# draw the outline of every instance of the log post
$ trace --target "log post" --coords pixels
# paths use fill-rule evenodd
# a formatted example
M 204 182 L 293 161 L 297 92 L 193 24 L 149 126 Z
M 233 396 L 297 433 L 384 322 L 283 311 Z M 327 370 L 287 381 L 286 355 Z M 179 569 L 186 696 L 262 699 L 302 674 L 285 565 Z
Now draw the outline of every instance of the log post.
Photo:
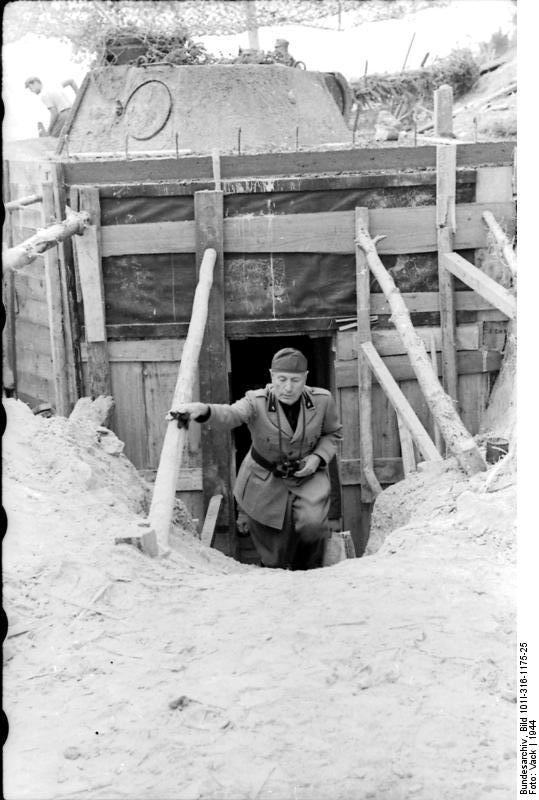
M 405 477 L 416 471 L 416 464 L 414 448 L 412 435 L 406 426 L 400 414 L 397 414 L 397 418 L 400 442 L 403 469 Z
M 374 373 L 401 421 L 405 426 L 416 443 L 426 461 L 441 461 L 442 458 L 416 414 L 387 367 L 371 342 L 364 342 L 361 347 Z
M 85 338 L 87 343 L 88 373 L 88 385 L 87 390 L 92 397 L 111 394 L 111 383 L 106 330 L 104 290 L 102 270 L 101 247 L 101 233 L 99 188 L 90 186 L 80 186 L 79 191 L 79 208 L 90 214 L 91 222 L 83 236 L 75 241 L 75 246 L 84 311 Z
M 67 368 L 66 347 L 64 331 L 64 320 L 62 308 L 62 296 L 59 266 L 58 247 L 47 250 L 44 255 L 46 293 L 51 350 L 56 414 L 67 417 L 71 411 L 67 378 Z M 44 227 L 50 223 L 54 216 L 53 184 L 45 181 L 42 185 L 42 214 Z
M 216 403 L 226 403 L 230 402 L 225 329 L 224 294 L 223 222 L 223 191 L 203 190 L 194 193 L 197 265 L 201 263 L 204 252 L 210 247 L 217 252 L 213 276 L 213 290 L 210 298 L 205 336 L 199 364 L 199 393 L 203 400 Z M 235 534 L 234 503 L 232 493 L 232 487 L 234 482 L 232 437 L 230 431 L 213 425 L 211 419 L 201 429 L 202 468 L 204 504 L 208 509 L 212 496 L 219 494 L 223 495 L 215 536 L 216 546 L 230 556 L 234 555 L 236 543 Z
M 436 345 L 434 333 L 431 333 L 430 340 L 430 353 L 431 361 L 434 373 L 438 376 L 438 367 Z M 443 455 L 444 451 L 444 446 L 439 427 L 433 416 L 433 422 L 434 438 L 435 444 L 439 452 Z
M 490 231 L 496 243 L 500 249 L 505 261 L 511 272 L 513 278 L 516 276 L 517 268 L 516 254 L 508 238 L 495 218 L 491 211 L 484 211 L 482 216 Z
M 362 343 L 371 341 L 370 316 L 370 271 L 364 253 L 356 243 L 356 293 L 357 315 L 357 351 L 359 418 L 359 437 L 361 472 L 361 503 L 371 503 L 382 490 L 374 471 L 373 462 L 372 418 L 372 377 L 368 362 L 361 348 Z M 368 209 L 357 207 L 355 211 L 355 222 L 356 232 L 361 226 L 367 231 L 369 226 Z
M 167 425 L 155 481 L 148 521 L 156 535 L 160 553 L 168 551 L 168 544 L 178 477 L 183 450 L 188 440 L 188 428 L 178 426 L 177 420 L 170 420 Z M 216 250 L 209 249 L 205 252 L 200 268 L 198 282 L 194 297 L 190 325 L 182 353 L 178 376 L 171 404 L 171 408 L 192 401 L 200 352 L 202 345 L 208 313 L 209 298 L 213 280 L 213 271 L 217 256 Z
M 11 392 L 16 398 L 17 394 L 16 337 L 15 276 L 14 270 L 5 270 L 2 277 L 3 299 L 5 311 L 5 323 L 2 333 L 3 355 L 2 365 L 4 370 L 3 379 L 3 386 Z M 9 201 L 11 189 L 10 184 L 10 168 L 9 161 L 3 159 L 3 171 L 2 178 L 4 203 Z M 3 240 L 9 249 L 13 244 L 13 228 L 10 214 L 5 214 L 3 226 Z
M 407 309 L 400 292 L 378 256 L 374 242 L 366 230 L 360 228 L 357 239 L 366 256 L 369 267 L 377 279 L 392 311 L 392 320 L 407 351 L 411 364 L 430 410 L 440 429 L 450 452 L 455 455 L 460 466 L 468 475 L 486 469 L 485 462 L 476 444 L 464 426 L 454 407 L 452 400 L 444 391 L 438 380 L 423 342 L 414 329 Z
M 453 138 L 453 88 L 448 84 L 444 84 L 434 91 L 434 133 L 435 137 Z
M 439 301 L 442 342 L 442 371 L 444 388 L 458 409 L 458 379 L 456 353 L 456 322 L 453 277 L 444 266 L 442 255 L 453 251 L 453 238 L 456 228 L 455 204 L 456 190 L 456 145 L 438 145 L 437 150 L 437 180 L 436 213 L 438 253 Z
M 58 245 L 59 266 L 62 295 L 62 303 L 68 377 L 68 385 L 71 408 L 83 394 L 83 384 L 82 367 L 80 355 L 80 342 L 81 338 L 79 322 L 77 315 L 72 240 L 66 239 Z M 56 162 L 52 167 L 52 177 L 54 201 L 55 220 L 61 220 L 66 205 L 66 193 L 63 180 L 62 165 Z
M 18 245 L 8 249 L 2 253 L 2 258 L 4 269 L 20 269 L 32 263 L 42 253 L 70 237 L 83 234 L 89 223 L 88 213 L 71 213 L 66 220 L 49 226 Z

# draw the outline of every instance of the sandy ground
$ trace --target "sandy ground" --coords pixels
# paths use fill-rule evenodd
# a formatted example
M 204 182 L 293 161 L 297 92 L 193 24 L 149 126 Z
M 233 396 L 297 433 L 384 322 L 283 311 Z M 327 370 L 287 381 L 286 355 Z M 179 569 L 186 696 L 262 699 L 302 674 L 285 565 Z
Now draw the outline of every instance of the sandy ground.
M 371 556 L 304 573 L 266 570 L 239 564 L 203 547 L 189 532 L 176 529 L 171 556 L 155 562 L 129 545 L 114 545 L 114 537 L 133 535 L 144 518 L 147 490 L 111 434 L 100 433 L 90 422 L 35 418 L 21 402 L 6 401 L 8 423 L 4 441 L 4 501 L 10 526 L 4 544 L 4 602 L 10 625 L 5 645 L 4 704 L 11 728 L 5 749 L 5 795 L 9 800 L 51 798 L 276 800 L 405 800 L 506 799 L 513 796 L 516 752 L 514 561 L 514 480 L 509 469 L 466 481 L 448 461 L 441 472 L 421 473 L 383 493 L 375 508 Z

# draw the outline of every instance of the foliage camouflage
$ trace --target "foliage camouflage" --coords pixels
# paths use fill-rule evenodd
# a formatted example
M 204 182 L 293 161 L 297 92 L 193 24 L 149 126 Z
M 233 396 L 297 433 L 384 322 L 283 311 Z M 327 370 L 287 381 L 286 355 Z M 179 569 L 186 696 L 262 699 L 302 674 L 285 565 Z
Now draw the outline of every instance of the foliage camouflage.
M 110 29 L 143 32 L 148 35 L 169 35 L 178 31 L 188 31 L 190 36 L 236 34 L 247 30 L 246 3 L 231 0 L 127 0 L 21 0 L 8 5 L 4 12 L 4 43 L 14 41 L 29 33 L 66 39 L 72 43 L 76 54 L 83 58 L 97 53 Z M 301 24 L 335 30 L 341 25 L 352 27 L 373 20 L 399 17 L 422 8 L 449 4 L 449 0 L 256 0 L 256 5 L 250 0 L 255 8 L 257 26 L 289 24 Z

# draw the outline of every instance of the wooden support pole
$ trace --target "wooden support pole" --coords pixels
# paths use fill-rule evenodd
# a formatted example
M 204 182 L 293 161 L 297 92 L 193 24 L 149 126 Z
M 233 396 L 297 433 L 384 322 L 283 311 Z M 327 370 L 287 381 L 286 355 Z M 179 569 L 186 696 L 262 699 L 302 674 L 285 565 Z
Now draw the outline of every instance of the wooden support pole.
M 87 392 L 93 397 L 111 394 L 111 384 L 106 329 L 104 291 L 102 271 L 100 205 L 98 188 L 90 186 L 79 187 L 79 208 L 89 214 L 91 222 L 83 236 L 75 241 L 75 246 L 84 311 L 85 337 L 87 344 L 88 366 L 88 383 Z
M 510 319 L 516 319 L 516 298 L 506 289 L 461 256 L 454 253 L 448 253 L 443 256 L 443 262 L 446 269 L 465 283 L 484 299 L 500 310 Z
M 371 238 L 368 231 L 359 229 L 358 242 L 364 251 L 370 268 L 377 279 L 390 305 L 392 312 L 392 320 L 406 349 L 413 369 L 430 410 L 439 426 L 450 452 L 455 455 L 460 466 L 468 475 L 486 469 L 486 464 L 477 446 L 460 419 L 449 396 L 445 393 L 432 367 L 430 359 L 424 344 L 412 325 L 409 313 L 400 293 L 391 276 L 385 268 L 376 251 L 375 243 Z M 376 356 L 376 363 L 380 362 L 384 368 L 384 379 L 387 384 L 386 372 L 390 374 L 372 345 L 370 345 Z M 372 352 L 367 349 L 368 359 L 373 366 Z M 439 457 L 441 457 L 429 437 L 428 441 Z M 407 418 L 402 414 L 403 422 L 408 425 Z M 380 381 L 379 368 L 375 373 Z M 363 345 L 364 352 L 368 343 Z M 414 431 L 409 429 L 413 436 Z
M 196 255 L 199 265 L 206 248 L 212 248 L 217 252 L 213 278 L 213 289 L 210 299 L 204 344 L 201 354 L 199 368 L 199 392 L 202 400 L 218 403 L 230 402 L 225 331 L 224 295 L 223 222 L 223 193 L 214 191 L 200 191 L 195 193 Z M 211 420 L 202 426 L 201 439 L 204 506 L 208 507 L 213 496 L 217 494 L 223 495 L 216 535 L 227 555 L 234 555 L 235 542 L 234 504 L 232 494 L 234 479 L 232 464 L 232 440 L 230 431 L 213 427 Z
M 211 547 L 217 520 L 222 499 L 222 495 L 214 495 L 211 499 L 206 514 L 200 537 L 202 543 L 209 547 Z
M 26 206 L 34 204 L 42 201 L 42 195 L 36 194 L 32 194 L 13 200 L 6 202 L 4 205 L 6 211 L 10 211 L 17 210 Z
M 435 374 L 438 375 L 438 366 L 435 336 L 433 331 L 430 337 L 430 354 L 432 366 Z M 433 417 L 434 440 L 437 448 L 440 453 L 444 454 L 444 446 L 443 441 L 439 427 Z
M 168 551 L 169 536 L 177 484 L 183 450 L 188 440 L 188 427 L 179 427 L 176 420 L 170 420 L 167 425 L 154 486 L 148 521 L 156 535 L 160 554 Z M 210 294 L 217 255 L 215 249 L 208 249 L 205 253 L 200 266 L 197 287 L 195 292 L 189 329 L 183 349 L 178 376 L 170 408 L 192 401 L 195 388 L 196 375 L 206 324 Z
M 373 463 L 372 416 L 372 380 L 371 371 L 367 360 L 360 347 L 363 342 L 371 341 L 370 316 L 370 271 L 364 253 L 356 243 L 356 293 L 357 315 L 357 332 L 358 354 L 357 358 L 358 376 L 359 424 L 359 437 L 361 468 L 361 502 L 370 504 L 382 490 L 381 486 L 374 472 Z M 367 230 L 369 221 L 367 208 L 355 208 L 355 219 L 356 233 L 360 226 Z
M 434 135 L 438 137 L 446 137 L 453 138 L 453 90 L 450 85 L 444 84 L 434 91 Z
M 44 255 L 46 293 L 51 350 L 56 414 L 67 417 L 71 411 L 68 385 L 66 347 L 64 332 L 64 320 L 62 306 L 62 293 L 59 266 L 58 247 L 47 250 Z M 54 209 L 53 186 L 52 182 L 44 182 L 42 186 L 42 215 L 44 228 L 51 223 L 55 216 Z
M 413 440 L 410 432 L 399 414 L 397 414 L 397 418 L 400 442 L 403 469 L 405 477 L 416 471 L 416 464 Z
M 3 386 L 11 392 L 16 398 L 17 392 L 16 320 L 15 274 L 13 270 L 5 270 L 2 277 L 3 300 L 5 311 L 5 323 L 2 333 L 3 355 Z M 4 202 L 8 202 L 10 197 L 10 168 L 9 161 L 3 159 L 3 171 L 2 178 Z M 13 246 L 13 228 L 10 214 L 5 214 L 3 226 L 3 241 L 8 248 Z
M 443 382 L 444 388 L 458 409 L 458 379 L 456 355 L 456 322 L 453 277 L 445 268 L 442 258 L 443 254 L 453 251 L 453 237 L 456 227 L 455 205 L 456 189 L 456 145 L 438 145 L 437 150 L 437 189 L 436 212 L 438 256 L 439 298 L 440 322 L 442 333 L 442 348 Z
M 508 238 L 495 218 L 491 211 L 484 211 L 482 216 L 501 251 L 505 261 L 513 276 L 516 276 L 517 270 L 517 262 L 515 252 Z
M 401 421 L 407 428 L 425 459 L 429 461 L 440 461 L 443 459 L 418 418 L 409 402 L 404 395 L 381 358 L 376 351 L 371 342 L 364 342 L 361 347 L 373 371 Z
M 72 408 L 83 393 L 83 385 L 82 366 L 80 356 L 80 344 L 81 336 L 79 322 L 76 309 L 76 299 L 73 248 L 71 239 L 67 239 L 58 245 L 59 266 L 62 296 L 62 310 L 64 322 L 64 334 L 66 350 L 66 364 L 70 407 Z M 66 207 L 66 193 L 63 180 L 62 165 L 55 162 L 52 166 L 52 180 L 53 186 L 55 219 L 60 221 Z
M 66 220 L 49 226 L 15 247 L 9 248 L 2 253 L 2 258 L 4 269 L 19 269 L 30 264 L 42 253 L 75 234 L 82 235 L 88 224 L 88 213 L 75 213 L 69 215 Z

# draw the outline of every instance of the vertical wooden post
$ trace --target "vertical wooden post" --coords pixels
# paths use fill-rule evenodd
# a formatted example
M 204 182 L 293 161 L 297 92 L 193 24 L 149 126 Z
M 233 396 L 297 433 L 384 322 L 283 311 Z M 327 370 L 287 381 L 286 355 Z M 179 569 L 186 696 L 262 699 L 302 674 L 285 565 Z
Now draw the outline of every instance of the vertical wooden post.
M 413 440 L 410 432 L 402 420 L 401 416 L 397 413 L 397 418 L 400 442 L 403 469 L 405 477 L 416 471 L 416 464 Z
M 4 358 L 6 358 L 11 375 L 9 376 L 4 363 L 4 373 L 3 382 L 5 387 L 10 389 L 14 396 L 17 396 L 16 336 L 15 274 L 14 270 L 8 269 L 3 272 L 3 295 L 6 319 L 2 334 Z M 3 172 L 2 176 L 4 205 L 8 203 L 11 197 L 9 164 L 8 160 L 3 160 Z M 3 241 L 8 248 L 13 246 L 13 238 L 11 212 L 5 211 L 3 230 Z
M 357 351 L 359 418 L 359 423 L 361 478 L 361 503 L 371 503 L 381 491 L 381 487 L 376 478 L 374 472 L 372 429 L 372 380 L 371 371 L 367 360 L 361 348 L 361 344 L 371 341 L 370 316 L 370 272 L 365 255 L 360 247 L 356 244 L 356 296 L 357 318 Z M 368 230 L 369 220 L 368 208 L 356 207 L 355 212 L 355 229 L 362 227 Z
M 44 251 L 46 293 L 51 350 L 56 414 L 64 416 L 69 416 L 70 408 L 66 358 L 66 348 L 64 334 L 64 322 L 62 304 L 62 294 L 59 267 L 58 246 Z M 54 221 L 54 214 L 53 183 L 45 181 L 42 185 L 42 219 L 45 228 Z
M 438 425 L 433 415 L 433 428 L 435 444 L 439 452 L 443 455 L 445 451 L 444 442 Z M 430 353 L 431 361 L 435 375 L 438 375 L 437 353 L 434 333 L 432 333 L 430 339 Z
M 439 296 L 440 319 L 442 342 L 442 362 L 443 386 L 458 408 L 458 379 L 456 349 L 456 323 L 453 275 L 444 267 L 442 255 L 453 250 L 453 238 L 456 227 L 455 216 L 456 176 L 456 144 L 437 145 L 437 186 L 436 209 L 438 256 Z
M 453 138 L 453 90 L 450 85 L 444 84 L 434 91 L 434 134 L 436 137 Z
M 245 4 L 246 18 L 247 28 L 248 32 L 249 48 L 258 50 L 260 49 L 258 29 L 258 24 L 256 15 L 255 0 L 248 0 Z
M 70 405 L 74 405 L 83 392 L 82 379 L 82 368 L 80 354 L 80 328 L 76 310 L 76 302 L 74 268 L 73 261 L 73 248 L 71 239 L 66 239 L 58 245 L 59 266 L 61 283 L 63 316 L 64 320 L 64 333 L 66 348 L 66 360 Z M 59 162 L 52 165 L 52 181 L 53 185 L 55 217 L 58 222 L 65 218 L 66 194 L 63 178 L 62 166 Z
M 230 399 L 227 367 L 224 312 L 223 206 L 223 193 L 219 191 L 196 191 L 194 196 L 195 214 L 197 275 L 204 252 L 208 248 L 213 248 L 217 253 L 204 340 L 199 362 L 200 397 L 203 402 L 228 403 Z M 232 462 L 232 439 L 229 431 L 213 427 L 211 420 L 202 427 L 201 439 L 204 505 L 208 508 L 211 498 L 220 493 L 223 497 L 214 543 L 228 555 L 235 555 L 235 523 L 232 490 L 233 477 Z
M 111 395 L 111 384 L 106 332 L 104 291 L 101 258 L 100 205 L 98 188 L 90 186 L 80 186 L 78 190 L 79 196 L 79 210 L 89 211 L 91 223 L 82 236 L 73 237 L 76 251 L 80 284 L 84 310 L 85 336 L 87 344 L 88 374 L 88 383 L 87 392 L 94 397 L 102 394 Z

